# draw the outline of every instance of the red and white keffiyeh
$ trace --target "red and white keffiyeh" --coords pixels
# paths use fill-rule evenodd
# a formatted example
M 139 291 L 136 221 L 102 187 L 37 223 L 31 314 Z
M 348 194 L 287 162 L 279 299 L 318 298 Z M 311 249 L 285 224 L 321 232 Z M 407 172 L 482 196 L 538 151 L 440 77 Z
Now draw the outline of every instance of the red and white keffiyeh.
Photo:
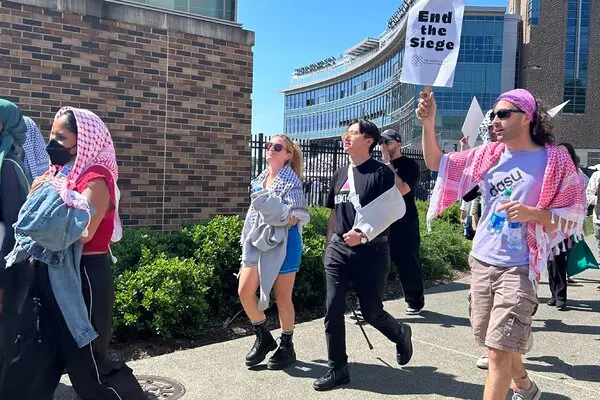
M 551 231 L 534 222 L 528 223 L 527 238 L 529 253 L 530 279 L 535 282 L 539 282 L 541 273 L 546 267 L 550 251 L 560 251 L 558 245 L 565 239 L 573 235 L 578 238 L 583 236 L 583 226 L 585 214 L 585 200 L 583 196 L 582 184 L 575 166 L 567 153 L 562 151 L 556 145 L 546 145 L 547 161 L 539 201 L 535 207 L 551 211 L 553 215 L 553 222 L 557 222 L 557 228 Z M 461 152 L 448 154 L 441 169 L 444 175 L 439 175 L 431 198 L 427 217 L 428 223 L 448 207 L 457 201 L 482 181 L 485 175 L 499 160 L 505 149 L 505 143 L 496 142 Z M 567 222 L 563 228 L 563 221 Z
M 80 201 L 74 192 L 76 182 L 85 171 L 94 166 L 101 166 L 107 169 L 111 174 L 115 183 L 115 226 L 111 240 L 113 242 L 120 240 L 122 233 L 122 227 L 118 212 L 118 206 L 120 195 L 117 185 L 118 171 L 114 146 L 110 133 L 103 121 L 94 113 L 88 110 L 69 107 L 62 107 L 55 116 L 55 121 L 69 111 L 74 113 L 77 125 L 77 153 L 75 161 L 66 177 L 52 180 L 58 193 L 68 206 L 83 209 L 89 209 L 87 202 Z

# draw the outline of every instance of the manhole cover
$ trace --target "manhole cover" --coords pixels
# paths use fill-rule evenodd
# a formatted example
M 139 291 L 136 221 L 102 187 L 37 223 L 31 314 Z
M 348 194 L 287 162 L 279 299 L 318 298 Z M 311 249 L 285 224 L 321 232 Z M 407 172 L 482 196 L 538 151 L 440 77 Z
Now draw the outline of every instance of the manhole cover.
M 162 377 L 141 375 L 136 377 L 144 391 L 148 393 L 148 400 L 159 400 L 165 399 L 172 400 L 181 398 L 185 393 L 185 389 L 183 385 L 174 380 Z

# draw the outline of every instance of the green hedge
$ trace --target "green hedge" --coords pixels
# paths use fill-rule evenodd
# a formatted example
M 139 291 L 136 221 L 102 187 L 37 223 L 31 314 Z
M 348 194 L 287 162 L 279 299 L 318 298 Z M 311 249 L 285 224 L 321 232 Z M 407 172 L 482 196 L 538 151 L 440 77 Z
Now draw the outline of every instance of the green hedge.
M 191 259 L 180 259 L 176 257 L 168 257 L 164 254 L 154 255 L 147 249 L 143 249 L 139 269 L 125 271 L 116 278 L 115 321 L 114 327 L 116 337 L 122 339 L 136 337 L 160 336 L 165 337 L 193 337 L 205 326 L 209 316 L 209 307 L 206 297 L 212 277 L 212 269 L 206 265 L 196 263 Z
M 237 293 L 237 279 L 234 274 L 238 273 L 241 254 L 240 239 L 243 222 L 238 216 L 219 216 L 205 224 L 184 227 L 176 233 L 163 234 L 147 229 L 127 230 L 121 242 L 114 246 L 113 251 L 118 260 L 114 267 L 116 287 L 115 318 L 115 337 L 119 340 L 157 336 L 191 338 L 199 336 L 207 326 L 225 320 L 241 309 Z M 426 203 L 418 202 L 422 237 L 421 252 L 425 280 L 452 279 L 455 270 L 467 270 L 467 259 L 470 243 L 462 238 L 462 229 L 459 224 L 459 207 L 452 207 L 433 223 L 433 233 L 427 233 L 425 227 Z M 303 229 L 303 254 L 301 268 L 294 287 L 294 302 L 298 309 L 321 309 L 324 303 L 325 289 L 322 259 L 326 241 L 326 233 L 329 210 L 324 208 L 311 208 L 311 223 Z

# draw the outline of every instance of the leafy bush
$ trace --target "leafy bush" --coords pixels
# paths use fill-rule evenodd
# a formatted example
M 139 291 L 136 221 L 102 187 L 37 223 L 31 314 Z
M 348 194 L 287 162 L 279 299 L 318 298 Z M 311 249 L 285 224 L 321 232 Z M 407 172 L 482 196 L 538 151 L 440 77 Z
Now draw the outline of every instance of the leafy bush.
M 303 238 L 308 237 L 325 237 L 327 232 L 328 222 L 330 214 L 330 209 L 323 207 L 310 207 L 310 213 L 311 219 L 308 225 L 304 228 L 303 233 Z
M 114 268 L 116 278 L 115 335 L 118 339 L 155 336 L 195 337 L 214 319 L 220 320 L 242 309 L 237 294 L 238 281 L 234 274 L 239 271 L 241 252 L 240 239 L 244 221 L 236 216 L 219 216 L 204 224 L 184 227 L 178 232 L 167 234 L 158 233 L 149 229 L 127 230 L 121 242 L 113 247 L 113 253 L 119 259 Z M 433 222 L 433 232 L 427 235 L 425 224 L 427 203 L 418 201 L 417 205 L 420 217 L 422 263 L 425 280 L 449 279 L 453 277 L 453 270 L 466 270 L 470 243 L 462 238 L 462 228 L 459 223 L 459 206 L 453 206 Z M 325 295 L 325 281 L 322 261 L 326 242 L 326 232 L 330 211 L 323 207 L 311 208 L 311 221 L 303 230 L 303 253 L 300 271 L 297 275 L 294 290 L 294 302 L 298 309 L 315 309 L 323 306 Z
M 113 272 L 116 277 L 127 270 L 136 270 L 139 266 L 140 260 L 142 256 L 142 251 L 145 249 L 157 254 L 166 250 L 163 237 L 156 232 L 148 228 L 144 228 L 137 230 L 129 229 L 124 232 L 121 241 L 111 247 L 112 254 L 117 258 L 117 262 L 113 267 Z
M 427 232 L 426 220 L 429 203 L 421 201 L 417 201 L 417 208 L 419 213 L 419 217 L 421 237 L 421 245 L 420 250 L 423 274 L 425 280 L 433 280 L 452 279 L 454 274 L 453 270 L 463 271 L 468 270 L 468 257 L 471 247 L 471 242 L 465 239 L 462 232 L 462 225 L 460 222 L 460 203 L 454 204 L 447 209 L 438 217 L 432 221 L 432 232 Z
M 310 210 L 311 216 L 311 222 L 303 228 L 303 250 L 300 270 L 297 274 L 293 293 L 295 305 L 299 308 L 307 308 L 309 309 L 323 306 L 325 293 L 325 282 L 323 264 L 323 256 L 326 244 L 327 223 L 329 216 L 329 210 L 325 208 L 313 208 Z
M 594 233 L 594 225 L 593 220 L 591 216 L 590 216 L 585 219 L 584 228 L 584 233 L 586 236 L 595 234 Z
M 241 256 L 241 247 L 240 240 L 243 226 L 243 222 L 238 216 L 218 216 L 205 224 L 182 229 L 182 235 L 191 241 L 194 251 L 193 256 L 198 263 L 210 266 L 213 270 L 212 278 L 210 282 L 210 287 L 207 297 L 213 316 L 224 316 L 240 308 L 240 304 L 237 293 L 238 281 L 235 275 L 239 272 Z
M 189 259 L 170 258 L 163 254 L 155 256 L 147 249 L 143 249 L 139 269 L 125 271 L 116 278 L 116 292 L 114 322 L 114 331 L 117 338 L 130 338 L 155 336 L 168 337 L 194 337 L 201 333 L 208 319 L 208 306 L 206 296 L 212 276 L 212 268 Z
M 421 231 L 421 245 L 420 249 L 423 274 L 425 280 L 429 280 L 452 279 L 454 275 L 454 270 L 464 271 L 468 269 L 468 255 L 470 251 L 470 242 L 465 239 L 462 234 L 462 230 L 456 226 L 444 220 L 434 220 L 432 224 L 432 230 L 429 234 L 425 231 Z

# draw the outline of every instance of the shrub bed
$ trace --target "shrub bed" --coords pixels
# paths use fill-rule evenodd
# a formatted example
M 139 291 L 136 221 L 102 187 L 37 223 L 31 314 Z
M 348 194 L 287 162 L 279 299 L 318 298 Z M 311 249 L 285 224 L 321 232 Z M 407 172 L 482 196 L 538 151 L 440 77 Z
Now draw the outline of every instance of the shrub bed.
M 118 260 L 114 267 L 116 290 L 115 312 L 114 316 L 115 338 L 120 341 L 137 338 L 162 337 L 194 338 L 215 321 L 221 321 L 241 309 L 237 293 L 237 278 L 241 249 L 239 241 L 244 221 L 235 216 L 219 216 L 204 224 L 184 227 L 178 232 L 163 234 L 148 229 L 128 230 L 121 241 L 113 247 L 113 253 Z M 466 270 L 470 243 L 462 237 L 458 206 L 452 207 L 432 223 L 433 231 L 427 234 L 425 220 L 427 203 L 417 202 L 420 215 L 422 265 L 425 279 L 430 281 L 452 279 L 455 270 Z M 301 268 L 297 276 L 294 291 L 294 302 L 299 310 L 316 310 L 324 306 L 325 288 L 322 262 L 329 211 L 323 207 L 311 209 L 311 223 L 304 228 L 303 235 L 304 246 Z M 391 279 L 396 275 L 392 268 Z

